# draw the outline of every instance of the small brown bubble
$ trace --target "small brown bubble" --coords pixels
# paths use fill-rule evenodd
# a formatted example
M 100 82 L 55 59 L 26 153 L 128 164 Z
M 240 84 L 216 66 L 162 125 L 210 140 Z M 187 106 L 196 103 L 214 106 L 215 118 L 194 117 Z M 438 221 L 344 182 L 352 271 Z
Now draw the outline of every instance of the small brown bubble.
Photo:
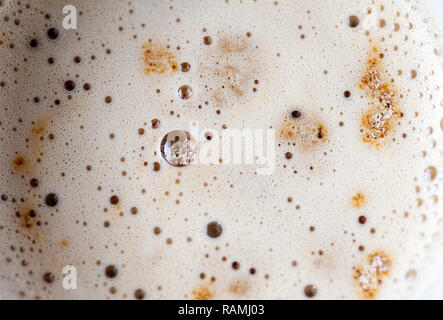
M 289 159 L 287 160 L 292 159 L 293 156 L 291 152 L 286 152 L 285 155 L 286 159 Z
M 138 213 L 138 209 L 136 207 L 132 207 L 130 211 L 131 211 L 131 214 L 136 215 Z
M 83 86 L 83 88 L 85 91 L 89 91 L 91 89 L 91 85 L 89 83 L 85 83 Z
M 235 270 L 238 270 L 240 267 L 240 263 L 236 261 L 235 260 L 232 264 L 232 268 Z
M 157 226 L 155 227 L 154 227 L 153 231 L 155 235 L 160 235 L 161 231 L 161 228 Z
M 141 135 L 142 135 L 146 132 L 145 131 L 143 128 L 139 128 L 138 130 L 138 134 Z
M 108 104 L 112 102 L 112 98 L 110 96 L 106 96 L 108 97 L 105 97 L 105 102 L 108 103 Z
M 317 293 L 317 288 L 313 285 L 306 285 L 304 289 L 304 294 L 305 292 L 306 297 L 311 298 L 313 298 Z
M 212 43 L 212 38 L 209 36 L 205 36 L 203 39 L 204 44 L 207 45 L 211 45 Z
M 189 63 L 185 62 L 183 62 L 182 64 L 181 62 L 180 69 L 183 72 L 189 72 L 191 68 L 191 65 Z
M 38 179 L 34 178 L 33 177 L 30 181 L 30 186 L 34 188 L 37 187 L 38 187 L 39 183 Z
M 39 44 L 37 39 L 32 39 L 29 44 L 31 46 L 29 47 L 36 48 L 38 45 Z
M 154 162 L 152 166 L 153 171 L 157 172 L 160 170 L 160 166 L 161 167 L 159 162 Z
M 114 195 L 112 197 L 111 195 L 110 202 L 112 205 L 115 205 L 119 203 L 119 199 L 118 196 Z
M 106 277 L 111 278 L 115 278 L 117 276 L 118 272 L 118 270 L 115 265 L 108 265 L 105 269 L 105 273 Z
M 364 216 L 360 216 L 358 219 L 359 223 L 361 224 L 365 224 L 367 220 L 368 219 Z
M 145 291 L 141 289 L 136 289 L 134 293 L 134 295 L 135 299 L 139 300 L 143 300 L 145 297 Z
M 49 57 L 47 61 L 48 61 L 49 64 L 53 64 L 55 61 L 56 60 L 52 57 Z
M 429 166 L 429 167 L 425 169 L 425 178 L 429 181 L 434 181 L 437 176 L 437 169 L 433 166 Z
M 350 16 L 349 16 L 348 20 L 348 24 L 351 28 L 355 28 L 359 25 L 360 21 L 360 20 L 357 16 L 353 15 L 352 15 Z
M 46 205 L 50 207 L 55 207 L 58 203 L 58 196 L 56 194 L 52 193 L 51 193 L 46 196 L 45 201 Z
M 43 279 L 46 283 L 50 284 L 50 283 L 54 282 L 55 278 L 55 276 L 50 272 L 48 272 L 43 275 Z
M 79 56 L 75 56 L 77 57 L 73 57 L 75 58 L 73 59 L 76 64 L 77 62 L 77 64 L 81 62 L 81 58 Z
M 75 85 L 74 81 L 70 80 L 69 80 L 65 82 L 64 86 L 66 90 L 71 91 L 75 89 Z
M 222 226 L 217 222 L 215 221 L 211 222 L 207 225 L 207 233 L 209 237 L 213 238 L 217 238 L 222 234 L 223 230 Z
M 192 96 L 193 92 L 191 88 L 192 87 L 190 87 L 186 85 L 182 85 L 178 90 L 178 96 L 182 99 L 188 99 Z
M 48 37 L 53 40 L 57 39 L 57 38 L 59 34 L 58 30 L 54 28 L 50 28 L 47 32 Z
M 160 124 L 160 120 L 158 119 L 152 119 L 151 122 L 151 128 L 155 129 L 159 128 Z
M 292 118 L 297 119 L 301 117 L 301 115 L 302 115 L 300 111 L 296 110 L 292 111 L 291 114 Z
M 347 91 L 344 92 L 344 94 L 345 98 L 349 98 L 351 96 L 351 92 L 347 90 Z

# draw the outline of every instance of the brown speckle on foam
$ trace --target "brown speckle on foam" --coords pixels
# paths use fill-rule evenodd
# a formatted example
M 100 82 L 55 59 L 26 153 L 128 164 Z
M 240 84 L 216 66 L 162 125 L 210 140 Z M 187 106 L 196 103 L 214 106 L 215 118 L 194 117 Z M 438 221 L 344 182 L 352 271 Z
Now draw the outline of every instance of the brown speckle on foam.
M 328 138 L 328 132 L 322 121 L 307 117 L 298 119 L 293 119 L 286 116 L 285 117 L 282 124 L 279 129 L 279 136 L 284 142 L 294 146 L 301 151 L 309 151 L 326 142 Z
M 261 51 L 258 44 L 254 43 L 251 39 L 241 35 L 236 36 L 227 34 L 220 36 L 215 47 L 207 50 L 207 63 L 202 71 L 205 78 L 212 79 L 213 82 L 208 86 L 211 88 L 209 92 L 212 101 L 219 107 L 226 107 L 232 104 L 234 101 L 241 100 L 245 101 L 249 92 L 254 92 L 253 89 L 254 80 L 259 78 L 266 68 L 264 61 L 260 57 Z M 209 66 L 214 66 L 209 74 L 206 73 Z
M 366 199 L 365 195 L 362 191 L 358 191 L 357 194 L 352 197 L 351 201 L 354 208 L 361 208 L 365 205 L 366 201 Z
M 201 286 L 196 289 L 197 290 L 192 291 L 192 295 L 195 300 L 209 300 L 213 299 L 214 296 L 212 288 L 208 288 L 210 287 L 207 285 L 201 285 Z
M 357 288 L 364 299 L 374 299 L 379 291 L 380 287 L 381 287 L 383 278 L 389 274 L 391 267 L 391 260 L 387 254 L 382 251 L 376 251 L 376 252 L 369 254 L 361 264 L 354 271 L 354 279 L 357 285 Z
M 248 282 L 245 280 L 237 280 L 233 282 L 232 282 L 229 288 L 229 292 L 235 295 L 242 295 L 246 293 L 250 287 Z
M 27 161 L 24 156 L 19 155 L 19 156 L 14 157 L 14 158 L 12 161 L 12 166 L 14 171 L 17 172 L 22 172 L 27 165 Z
M 178 71 L 178 63 L 176 58 L 174 54 L 161 45 L 156 43 L 148 42 L 142 46 L 143 52 L 142 60 L 144 65 L 144 70 L 146 74 L 154 73 L 161 74 L 169 72 L 174 72 Z
M 222 38 L 219 42 L 218 45 L 222 52 L 227 54 L 243 52 L 244 51 L 248 48 L 248 44 L 245 39 L 236 39 L 234 40 L 226 38 Z
M 364 113 L 362 117 L 363 135 L 363 141 L 377 145 L 380 145 L 383 140 L 392 130 L 395 121 L 401 114 L 397 104 L 397 94 L 395 89 L 386 80 L 385 72 L 379 57 L 377 46 L 374 46 L 371 51 L 366 63 L 366 68 L 359 84 L 360 89 L 365 90 L 371 98 L 373 104 L 372 108 Z

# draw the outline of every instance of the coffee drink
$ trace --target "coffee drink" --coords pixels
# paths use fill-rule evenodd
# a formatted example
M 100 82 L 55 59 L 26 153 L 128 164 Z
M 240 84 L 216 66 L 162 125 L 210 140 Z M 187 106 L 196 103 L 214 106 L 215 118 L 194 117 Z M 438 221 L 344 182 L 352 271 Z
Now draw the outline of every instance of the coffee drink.
M 443 150 L 442 33 L 425 0 L 349 0 L 247 1 L 229 0 L 121 1 L 117 0 L 27 1 L 0 0 L 0 151 L 0 299 L 385 299 L 420 298 L 441 269 L 443 244 Z

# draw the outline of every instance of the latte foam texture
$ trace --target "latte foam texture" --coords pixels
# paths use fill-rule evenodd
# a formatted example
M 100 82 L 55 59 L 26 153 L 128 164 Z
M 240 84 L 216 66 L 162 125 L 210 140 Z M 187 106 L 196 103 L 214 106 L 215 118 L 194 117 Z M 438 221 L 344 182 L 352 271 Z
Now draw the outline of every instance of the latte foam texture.
M 442 43 L 440 27 L 423 1 L 317 0 L 118 1 L 69 1 L 77 10 L 77 30 L 63 29 L 63 1 L 0 1 L 0 298 L 49 299 L 394 299 L 420 297 L 442 268 L 443 232 L 443 140 Z M 259 174 L 257 164 L 187 164 L 196 151 L 192 142 L 173 166 L 162 157 L 161 140 L 173 130 L 191 131 L 192 125 L 199 127 L 199 147 L 230 129 L 272 129 L 275 133 L 275 168 L 270 175 Z M 77 290 L 63 289 L 63 268 L 69 264 L 77 270 Z

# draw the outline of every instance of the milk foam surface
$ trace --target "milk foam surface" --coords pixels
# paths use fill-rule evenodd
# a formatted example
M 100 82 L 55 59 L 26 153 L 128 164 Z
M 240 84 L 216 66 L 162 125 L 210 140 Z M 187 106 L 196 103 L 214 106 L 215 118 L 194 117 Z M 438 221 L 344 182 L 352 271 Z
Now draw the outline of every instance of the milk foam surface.
M 441 267 L 442 233 L 443 113 L 441 31 L 422 1 L 335 1 L 331 0 L 267 1 L 70 1 L 78 10 L 78 30 L 63 30 L 63 1 L 2 2 L 1 6 L 0 145 L 1 153 L 0 194 L 0 297 L 34 299 L 71 298 L 135 299 L 142 290 L 146 299 L 308 299 L 307 286 L 315 286 L 314 299 L 418 298 Z M 275 168 L 270 175 L 257 174 L 258 165 L 198 164 L 182 167 L 171 166 L 161 157 L 160 142 L 172 130 L 190 130 L 197 125 L 202 138 L 208 130 L 220 135 L 228 129 L 275 129 Z M 395 92 L 395 102 L 400 114 L 391 121 L 387 135 L 376 143 L 364 141 L 363 116 L 380 102 L 359 86 L 374 48 L 383 83 Z M 69 264 L 77 269 L 77 290 L 64 290 L 62 269 Z M 211 238 L 206 231 L 212 221 L 223 227 L 220 235 Z M 189 99 L 180 99 L 177 90 L 185 84 L 193 89 Z M 53 192 L 59 201 L 49 207 L 46 197 Z M 50 39 L 46 32 L 53 27 L 59 32 L 57 39 Z M 349 16 L 359 17 L 358 27 L 348 26 Z M 72 92 L 65 89 L 68 79 L 76 83 Z M 182 62 L 191 64 L 188 72 L 179 70 Z M 157 129 L 151 125 L 152 119 L 161 120 Z M 292 116 L 293 110 L 301 112 L 300 119 Z M 32 178 L 38 179 L 38 186 L 31 186 Z M 112 278 L 108 266 L 116 266 Z

